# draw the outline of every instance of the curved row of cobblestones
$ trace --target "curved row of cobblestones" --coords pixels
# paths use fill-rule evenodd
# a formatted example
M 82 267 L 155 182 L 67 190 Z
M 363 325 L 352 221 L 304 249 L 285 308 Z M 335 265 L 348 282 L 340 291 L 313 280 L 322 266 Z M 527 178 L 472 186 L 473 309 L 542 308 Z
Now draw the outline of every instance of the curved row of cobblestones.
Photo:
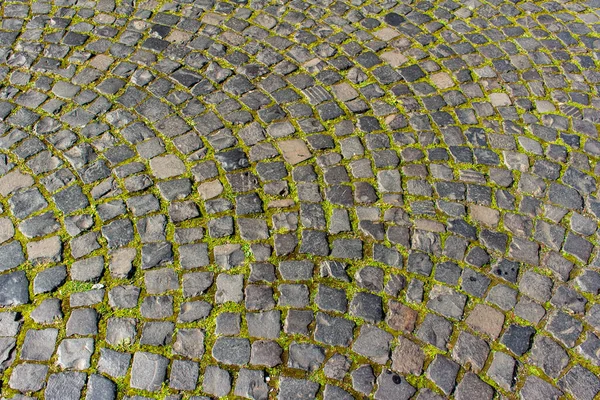
M 346 400 L 364 398 L 385 400 L 600 399 L 600 258 L 597 254 L 600 97 L 600 1 L 418 1 L 364 0 L 220 1 L 8 0 L 0 4 L 0 395 L 7 399 L 202 399 L 217 398 Z

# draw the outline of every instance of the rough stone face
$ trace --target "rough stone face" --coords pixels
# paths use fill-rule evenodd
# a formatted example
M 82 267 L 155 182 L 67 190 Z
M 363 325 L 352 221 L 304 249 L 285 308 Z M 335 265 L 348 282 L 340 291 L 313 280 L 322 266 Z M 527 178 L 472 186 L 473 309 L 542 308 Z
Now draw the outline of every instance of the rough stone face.
M 0 338 L 0 370 L 3 371 L 7 368 L 14 362 L 15 356 L 14 351 L 16 344 L 16 339 L 12 338 Z
M 350 303 L 349 309 L 352 315 L 362 318 L 371 323 L 377 323 L 383 319 L 383 306 L 381 297 L 366 293 L 357 293 Z
M 386 400 L 397 399 L 406 400 L 412 397 L 412 396 L 416 391 L 416 389 L 400 376 L 388 370 L 383 370 L 377 380 L 377 389 L 373 397 L 378 400 Z
M 99 400 L 103 399 L 110 400 L 115 400 L 117 393 L 117 387 L 115 383 L 101 375 L 95 374 L 91 374 L 88 379 L 86 397 L 87 400 Z
M 124 353 L 104 348 L 105 349 L 101 349 L 100 358 L 98 364 L 99 371 L 115 378 L 125 376 L 129 367 L 132 356 L 128 353 Z
M 350 400 L 354 397 L 348 392 L 341 388 L 337 386 L 327 384 L 323 392 L 323 399 L 331 399 Z
M 391 299 L 388 303 L 388 311 L 386 315 L 386 322 L 391 329 L 408 333 L 413 331 L 418 314 L 415 310 Z
M 501 352 L 495 352 L 493 358 L 493 360 L 487 372 L 488 376 L 494 380 L 498 385 L 506 390 L 511 390 L 515 382 L 515 378 L 516 362 L 513 358 L 506 354 Z
M 538 335 L 534 341 L 530 355 L 530 359 L 533 364 L 539 367 L 548 375 L 556 378 L 567 365 L 569 360 L 568 354 L 566 352 L 559 344 L 549 337 Z
M 222 397 L 227 395 L 231 389 L 231 379 L 230 375 L 227 371 L 217 367 L 213 366 L 208 366 L 205 370 L 203 378 L 203 382 L 202 387 L 204 392 L 218 397 Z
M 491 307 L 483 305 L 477 305 L 475 308 L 467 318 L 466 323 L 474 329 L 489 336 L 493 339 L 497 338 L 501 331 L 504 320 L 504 315 L 498 311 Z
M 225 364 L 242 365 L 246 364 L 250 361 L 251 351 L 250 344 L 247 339 L 237 338 L 219 338 L 215 343 L 212 350 L 212 355 L 216 360 Z
M 251 348 L 251 355 L 250 364 L 255 365 L 271 367 L 274 367 L 282 363 L 281 357 L 283 352 L 282 348 L 275 341 L 259 340 L 253 342 Z
M 351 373 L 352 383 L 353 389 L 363 394 L 367 395 L 372 392 L 375 382 L 376 377 L 375 376 L 372 367 L 369 365 L 361 365 Z
M 325 351 L 319 346 L 309 344 L 295 343 L 290 344 L 289 351 L 288 367 L 292 368 L 301 369 L 307 371 L 314 371 L 320 368 L 325 358 Z
M 94 351 L 94 340 L 91 338 L 82 338 L 80 339 L 63 339 L 60 343 L 57 350 L 57 357 L 58 355 L 57 363 L 64 369 L 69 369 L 84 370 L 90 367 L 90 359 Z
M 82 308 L 73 310 L 66 324 L 66 330 L 67 336 L 80 335 L 84 336 L 87 335 L 93 335 L 98 333 L 98 315 L 95 309 L 89 308 Z
M 155 392 L 159 390 L 166 377 L 166 375 L 168 364 L 168 359 L 158 354 L 138 351 L 134 354 L 132 363 L 130 383 L 131 387 L 144 390 L 151 392 Z
M 460 399 L 471 399 L 475 397 L 481 397 L 482 399 L 491 400 L 494 395 L 494 389 L 484 382 L 475 374 L 471 372 L 468 372 L 457 386 L 455 392 L 455 398 Z
M 525 383 L 520 392 L 520 396 L 525 400 L 535 400 L 550 399 L 557 400 L 562 395 L 562 391 L 561 391 L 545 381 L 533 375 L 527 376 L 527 378 Z
M 470 364 L 473 371 L 477 373 L 482 370 L 486 362 L 489 352 L 489 345 L 483 340 L 466 332 L 461 332 L 455 345 L 452 352 L 452 357 L 463 366 Z
M 416 335 L 420 340 L 430 343 L 441 349 L 445 349 L 447 343 L 452 331 L 452 325 L 445 318 L 432 314 L 428 314 L 423 322 L 418 329 Z
M 455 385 L 456 379 L 460 366 L 451 360 L 441 355 L 437 355 L 428 368 L 426 372 L 427 377 L 431 380 L 447 395 L 451 393 Z
M 534 328 L 527 326 L 522 326 L 514 324 L 509 326 L 508 330 L 502 335 L 501 342 L 514 353 L 518 356 L 520 356 L 527 352 L 530 348 L 531 344 L 531 340 L 535 332 Z
M 559 382 L 559 386 L 565 391 L 569 393 L 574 397 L 580 399 L 592 399 L 597 395 L 600 390 L 600 379 L 590 371 L 581 366 L 577 365 L 571 368 Z
M 298 139 L 289 140 L 277 142 L 284 158 L 289 164 L 294 165 L 299 163 L 311 157 L 311 152 L 303 141 Z
M 22 346 L 21 358 L 25 360 L 34 361 L 48 361 L 54 353 L 56 342 L 58 335 L 58 330 L 50 328 L 51 329 L 37 330 L 31 329 L 27 331 L 24 342 Z
M 107 321 L 106 336 L 106 341 L 113 346 L 123 345 L 121 344 L 127 345 L 134 342 L 136 334 L 136 321 L 132 318 L 111 318 Z
M 397 345 L 392 352 L 392 369 L 401 374 L 407 374 L 420 375 L 422 371 L 425 359 L 425 355 L 419 346 L 413 342 L 407 339 L 399 337 Z
M 268 311 L 255 313 L 246 313 L 246 319 L 248 327 L 249 336 L 269 339 L 275 339 L 279 338 L 281 327 L 280 319 L 281 312 L 277 310 Z
M 173 351 L 177 354 L 194 359 L 200 359 L 204 353 L 204 344 L 205 334 L 202 329 L 190 328 L 178 330 L 173 345 Z
M 268 397 L 268 393 L 269 389 L 265 380 L 265 375 L 263 370 L 251 370 L 243 368 L 239 372 L 234 391 L 234 395 L 246 398 L 250 398 L 258 400 L 266 400 Z
M 334 354 L 326 363 L 323 368 L 325 375 L 329 378 L 338 380 L 342 380 L 349 369 L 351 364 L 349 359 L 342 355 L 338 354 Z
M 319 385 L 318 383 L 306 380 L 287 377 L 282 377 L 280 381 L 280 389 L 278 397 L 280 400 L 292 398 L 303 399 L 307 400 L 315 398 L 316 394 L 319 389 Z
M 34 289 L 34 293 L 37 294 L 53 291 L 64 283 L 67 277 L 67 270 L 65 266 L 56 266 L 44 270 L 38 273 L 34 279 L 33 284 Z
M 64 399 L 75 400 L 80 398 L 82 391 L 87 379 L 87 374 L 80 372 L 60 372 L 62 373 L 51 374 L 48 379 L 46 388 L 44 392 L 44 397 L 47 399 Z
M 0 275 L 0 305 L 5 306 L 11 306 L 25 304 L 29 303 L 29 294 L 28 287 L 29 283 L 24 271 L 17 271 L 10 273 Z
M 390 344 L 393 337 L 392 335 L 374 326 L 368 325 L 364 325 L 360 330 L 359 337 L 353 344 L 352 349 L 359 354 L 364 356 L 379 364 L 385 364 L 389 358 Z
M 46 376 L 49 368 L 45 365 L 28 363 L 24 363 L 18 365 L 14 368 L 9 380 L 8 384 L 10 388 L 24 392 L 34 392 L 44 388 Z
M 318 313 L 316 317 L 315 340 L 322 343 L 335 346 L 348 346 L 351 341 L 355 324 L 354 322 L 343 318 L 330 316 L 324 313 Z
M 466 296 L 459 293 L 447 287 L 439 285 L 436 285 L 430 293 L 430 299 L 427 305 L 430 309 L 450 318 L 461 319 L 463 314 L 464 307 L 467 299 Z

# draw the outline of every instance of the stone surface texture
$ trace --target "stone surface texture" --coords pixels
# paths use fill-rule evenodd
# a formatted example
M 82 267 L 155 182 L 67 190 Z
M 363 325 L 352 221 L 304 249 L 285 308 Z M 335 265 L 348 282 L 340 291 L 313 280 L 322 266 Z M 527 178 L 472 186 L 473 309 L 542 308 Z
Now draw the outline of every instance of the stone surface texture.
M 600 400 L 600 192 L 600 0 L 4 0 L 0 4 L 0 399 L 9 399 L 305 399 L 524 399 Z

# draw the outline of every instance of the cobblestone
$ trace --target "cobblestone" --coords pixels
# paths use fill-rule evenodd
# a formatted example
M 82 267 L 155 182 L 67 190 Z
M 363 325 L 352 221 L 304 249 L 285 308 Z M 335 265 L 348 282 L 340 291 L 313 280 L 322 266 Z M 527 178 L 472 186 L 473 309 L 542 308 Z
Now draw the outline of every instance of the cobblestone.
M 308 1 L 54 1 L 45 3 L 9 0 L 0 6 L 0 369 L 2 398 L 118 399 L 234 397 L 260 399 L 432 399 L 448 398 L 595 399 L 599 393 L 600 264 L 598 256 L 599 90 L 597 35 L 600 26 L 598 1 Z

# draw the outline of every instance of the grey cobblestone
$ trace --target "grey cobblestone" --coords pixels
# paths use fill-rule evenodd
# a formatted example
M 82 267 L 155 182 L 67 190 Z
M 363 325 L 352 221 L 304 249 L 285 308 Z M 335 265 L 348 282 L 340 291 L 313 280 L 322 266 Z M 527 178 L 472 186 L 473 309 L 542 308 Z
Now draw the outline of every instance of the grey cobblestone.
M 427 399 L 452 398 L 595 399 L 599 393 L 600 264 L 598 256 L 599 90 L 597 35 L 600 25 L 598 1 L 308 1 L 54 1 L 46 3 L 10 0 L 0 5 L 0 365 L 2 398 L 120 399 L 237 397 L 259 399 L 324 398 Z

